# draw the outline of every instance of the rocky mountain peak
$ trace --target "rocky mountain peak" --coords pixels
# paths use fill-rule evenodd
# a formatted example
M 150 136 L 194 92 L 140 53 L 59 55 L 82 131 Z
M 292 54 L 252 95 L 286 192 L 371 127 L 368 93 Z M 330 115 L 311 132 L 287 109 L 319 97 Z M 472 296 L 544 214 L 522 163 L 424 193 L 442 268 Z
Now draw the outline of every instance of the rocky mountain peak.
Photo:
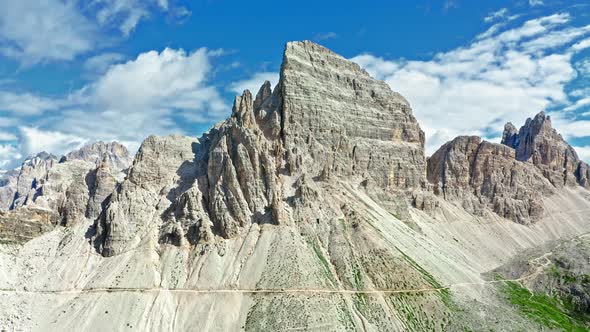
M 423 187 L 425 180 L 424 136 L 406 100 L 391 90 L 387 84 L 372 78 L 356 64 L 312 42 L 289 42 L 285 48 L 279 82 L 273 91 L 268 81 L 263 84 L 255 97 L 247 90 L 235 99 L 230 117 L 197 140 L 180 137 L 149 138 L 143 143 L 130 171 L 128 179 L 117 187 L 96 226 L 97 232 L 94 242 L 104 256 L 118 255 L 141 242 L 137 234 L 157 231 L 159 241 L 179 245 L 212 241 L 218 236 L 228 239 L 237 237 L 253 224 L 283 224 L 308 223 L 332 219 L 342 213 L 330 198 L 330 187 L 336 185 L 338 179 L 363 187 L 369 195 L 395 208 L 406 191 Z
M 81 185 L 70 187 L 77 192 L 69 192 L 72 197 L 78 194 L 82 194 L 81 200 L 71 199 L 69 203 L 73 206 L 62 211 L 70 211 L 70 215 L 63 218 L 71 220 L 83 215 L 86 204 L 88 189 L 82 188 L 88 185 L 92 187 L 98 185 L 89 179 L 84 180 L 85 173 L 96 168 L 95 172 L 102 183 L 98 189 L 99 193 L 94 199 L 91 215 L 94 215 L 100 207 L 101 200 L 105 198 L 107 189 L 112 190 L 117 180 L 108 178 L 111 176 L 116 177 L 120 181 L 126 175 L 122 171 L 127 169 L 131 165 L 132 157 L 128 150 L 122 144 L 115 142 L 108 143 L 96 142 L 69 153 L 59 159 L 54 155 L 43 151 L 24 161 L 20 169 L 9 173 L 0 183 L 0 209 L 13 209 L 25 206 L 34 206 L 56 210 L 63 207 L 64 195 L 67 195 L 68 185 L 74 183 L 79 179 L 70 178 L 78 176 L 82 177 Z
M 400 94 L 393 91 L 385 82 L 374 79 L 358 65 L 319 45 L 308 41 L 288 43 L 285 49 L 279 84 L 282 102 L 283 126 L 283 137 L 288 156 L 288 167 L 292 173 L 304 169 L 312 174 L 321 173 L 344 176 L 359 183 L 365 181 L 372 182 L 376 187 L 402 190 L 420 187 L 425 178 L 424 134 L 413 115 L 409 104 Z
M 113 170 L 122 170 L 128 168 L 131 164 L 132 160 L 132 156 L 125 146 L 115 141 L 107 143 L 101 141 L 89 144 L 88 144 L 77 150 L 68 153 L 60 160 L 63 162 L 73 160 L 81 160 L 98 165 L 105 157 Z
M 427 175 L 429 182 L 433 184 L 435 194 L 442 196 L 449 201 L 456 201 L 466 210 L 477 215 L 485 215 L 488 211 L 492 211 L 504 218 L 520 223 L 527 224 L 535 221 L 544 214 L 540 198 L 545 194 L 553 194 L 553 187 L 540 173 L 537 169 L 515 159 L 515 151 L 509 147 L 485 141 L 476 136 L 461 136 L 445 144 L 429 158 Z
M 552 126 L 551 119 L 543 111 L 533 118 L 529 118 L 519 130 L 510 122 L 505 125 L 501 145 L 487 142 L 478 137 L 459 137 L 444 145 L 428 159 L 427 179 L 433 185 L 434 193 L 448 200 L 459 202 L 463 208 L 474 213 L 485 213 L 486 208 L 505 218 L 521 223 L 530 223 L 540 219 L 544 212 L 542 197 L 550 195 L 563 186 L 582 186 L 590 189 L 590 167 L 579 159 L 576 152 Z
M 522 161 L 529 161 L 542 170 L 544 176 L 557 186 L 570 185 L 575 185 L 580 182 L 580 176 L 576 174 L 582 163 L 576 152 L 553 127 L 551 122 L 551 118 L 543 112 L 539 112 L 534 118 L 528 118 L 517 134 L 514 126 L 510 124 L 506 125 L 503 136 L 502 143 L 515 149 L 516 153 L 516 159 Z

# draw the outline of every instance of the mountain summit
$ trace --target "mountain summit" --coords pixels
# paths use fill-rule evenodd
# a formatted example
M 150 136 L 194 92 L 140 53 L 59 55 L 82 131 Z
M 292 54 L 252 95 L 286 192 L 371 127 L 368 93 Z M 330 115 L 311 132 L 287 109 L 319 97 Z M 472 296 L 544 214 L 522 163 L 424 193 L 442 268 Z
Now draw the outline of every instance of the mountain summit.
M 407 101 L 383 82 L 374 79 L 357 65 L 319 45 L 306 41 L 286 44 L 278 85 L 273 88 L 266 81 L 255 96 L 248 90 L 235 99 L 231 115 L 198 139 L 184 136 L 147 137 L 131 164 L 112 162 L 125 160 L 126 153 L 118 148 L 86 148 L 23 179 L 34 187 L 25 202 L 0 215 L 0 288 L 4 290 L 0 304 L 0 325 L 19 330 L 118 330 L 132 328 L 143 330 L 263 331 L 286 330 L 335 331 L 460 331 L 486 328 L 540 330 L 540 322 L 520 313 L 503 295 L 499 282 L 486 275 L 528 249 L 588 232 L 590 201 L 575 152 L 546 124 L 531 120 L 518 132 L 508 124 L 503 144 L 488 143 L 477 137 L 460 137 L 446 144 L 427 161 L 424 152 L 424 135 Z M 543 260 L 531 260 L 532 273 L 545 267 Z M 560 182 L 555 179 L 558 164 L 567 165 Z M 76 159 L 92 156 L 94 163 Z

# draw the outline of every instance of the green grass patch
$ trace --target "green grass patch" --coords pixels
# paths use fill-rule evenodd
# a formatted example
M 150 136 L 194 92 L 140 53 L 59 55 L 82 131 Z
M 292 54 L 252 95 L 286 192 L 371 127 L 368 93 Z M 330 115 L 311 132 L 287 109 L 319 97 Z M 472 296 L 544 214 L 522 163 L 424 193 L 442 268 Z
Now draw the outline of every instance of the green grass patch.
M 334 288 L 337 286 L 337 282 L 330 268 L 330 264 L 326 258 L 323 254 L 318 241 L 314 239 L 315 240 L 308 240 L 311 245 L 316 255 L 322 266 L 326 276 Z
M 398 250 L 402 255 L 405 260 L 416 270 L 420 272 L 425 281 L 433 288 L 438 289 L 443 303 L 449 307 L 453 306 L 452 305 L 451 295 L 449 289 L 445 287 L 441 284 L 427 271 L 423 268 L 415 261 L 410 257 L 400 250 Z
M 512 281 L 507 281 L 503 283 L 502 289 L 511 303 L 515 305 L 526 316 L 550 328 L 556 328 L 568 331 L 582 332 L 588 330 L 585 326 L 584 322 L 570 312 L 562 303 L 559 299 L 540 293 L 533 293 L 519 283 Z

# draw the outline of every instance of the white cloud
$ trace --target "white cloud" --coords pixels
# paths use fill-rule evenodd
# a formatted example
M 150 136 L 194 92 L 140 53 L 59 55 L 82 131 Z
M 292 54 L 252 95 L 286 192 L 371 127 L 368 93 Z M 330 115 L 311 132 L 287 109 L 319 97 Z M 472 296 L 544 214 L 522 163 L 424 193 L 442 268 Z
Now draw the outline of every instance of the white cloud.
M 578 154 L 578 155 L 580 158 L 588 163 L 590 163 L 590 146 L 576 146 L 574 148 Z
M 235 82 L 230 85 L 229 90 L 239 95 L 243 94 L 243 91 L 248 90 L 255 96 L 265 81 L 269 81 L 274 88 L 279 78 L 279 74 L 275 72 L 259 72 L 247 79 Z
M 18 149 L 11 145 L 6 144 L 4 145 L 0 144 L 0 169 L 8 167 L 13 163 L 21 159 L 22 157 L 18 150 Z
M 0 142 L 13 141 L 17 140 L 17 136 L 11 133 L 0 131 Z
M 582 120 L 576 119 L 576 117 L 569 113 L 557 112 L 550 113 L 552 121 L 553 126 L 567 139 L 574 138 L 581 138 L 586 137 L 590 135 L 590 121 L 586 120 Z
M 92 104 L 99 105 L 101 109 L 112 110 L 124 110 L 128 112 L 145 112 L 145 109 L 168 110 L 175 110 L 188 118 L 192 112 L 198 112 L 205 118 L 218 118 L 226 109 L 216 90 L 206 85 L 208 77 L 212 68 L 210 61 L 211 54 L 208 50 L 203 48 L 189 54 L 182 50 L 167 49 L 160 52 L 152 51 L 141 54 L 134 60 L 113 66 L 83 94 Z
M 96 37 L 97 32 L 93 24 L 77 10 L 74 1 L 47 0 L 43 1 L 31 0 L 20 0 L 16 1 L 0 1 L 0 54 L 17 59 L 28 66 L 41 61 L 66 60 L 71 60 L 77 55 L 88 51 L 95 47 L 93 41 Z
M 485 22 L 490 22 L 494 21 L 498 19 L 504 18 L 508 13 L 509 12 L 507 8 L 501 8 L 501 9 L 494 12 L 489 13 L 484 19 Z
M 542 0 L 529 0 L 529 4 L 531 7 L 540 6 L 544 5 L 544 1 Z
M 572 48 L 575 51 L 581 51 L 585 49 L 590 48 L 590 38 L 587 38 L 573 45 Z
M 170 6 L 167 0 L 95 0 L 89 1 L 67 0 L 1 0 L 0 5 L 0 55 L 15 59 L 27 67 L 41 62 L 62 61 L 74 60 L 79 55 L 105 46 L 107 42 L 104 34 L 114 28 L 120 30 L 122 35 L 126 37 L 134 30 L 141 20 L 149 17 L 153 11 L 168 11 Z
M 569 112 L 572 111 L 577 110 L 585 106 L 586 106 L 590 105 L 590 97 L 586 97 L 576 101 L 575 103 L 563 109 L 563 111 Z M 590 132 L 587 134 L 590 135 Z
M 20 153 L 25 156 L 29 156 L 43 151 L 58 154 L 62 154 L 65 152 L 81 147 L 87 140 L 83 138 L 56 131 L 46 131 L 33 127 L 20 127 Z
M 0 111 L 11 113 L 16 116 L 21 116 L 38 115 L 46 111 L 54 110 L 60 107 L 61 102 L 48 98 L 40 97 L 30 93 L 24 93 L 20 94 L 11 92 L 4 92 L 0 91 Z
M 166 49 L 161 52 L 152 51 L 141 54 L 135 59 L 119 64 L 112 65 L 104 74 L 94 82 L 70 97 L 78 106 L 63 110 L 60 116 L 63 120 L 53 126 L 56 130 L 92 140 L 117 140 L 135 146 L 149 134 L 162 135 L 172 133 L 184 133 L 180 122 L 199 123 L 217 121 L 226 115 L 230 109 L 221 97 L 217 89 L 207 84 L 212 72 L 211 59 L 216 53 L 203 48 L 190 53 L 180 50 Z
M 151 9 L 155 4 L 160 9 L 166 11 L 169 9 L 167 0 L 94 0 L 92 4 L 96 11 L 96 19 L 101 26 L 118 26 L 119 30 L 127 37 L 135 28 L 141 20 L 150 16 Z
M 587 88 L 582 88 L 570 91 L 569 94 L 570 96 L 575 97 L 581 97 L 590 96 L 590 87 L 585 87 Z
M 575 68 L 579 71 L 578 72 L 584 75 L 590 75 L 590 58 L 586 58 L 579 61 L 575 64 Z
M 567 46 L 580 37 L 590 32 L 590 27 L 561 27 L 570 21 L 570 14 L 563 13 L 530 20 L 510 30 L 499 30 L 487 36 L 480 35 L 470 45 L 436 55 L 428 61 L 388 60 L 367 54 L 352 58 L 375 77 L 385 80 L 394 90 L 399 92 L 409 100 L 420 123 L 427 135 L 427 152 L 432 153 L 445 142 L 459 135 L 475 135 L 497 137 L 503 128 L 504 122 L 523 123 L 526 118 L 551 106 L 566 105 L 570 102 L 564 86 L 577 76 L 572 64 L 572 55 L 568 50 L 558 51 L 557 46 Z M 573 119 L 567 122 L 563 120 L 563 127 L 577 135 L 590 135 L 586 124 Z
M 313 38 L 316 40 L 321 41 L 338 38 L 339 36 L 337 33 L 333 32 L 323 32 L 321 33 L 316 33 Z
M 101 74 L 107 71 L 108 68 L 113 64 L 120 62 L 125 59 L 125 55 L 119 53 L 107 52 L 109 53 L 104 53 L 88 58 L 84 63 L 83 67 L 86 72 L 96 74 Z
M 168 0 L 158 0 L 158 4 L 162 9 L 166 10 L 170 9 L 169 8 Z
M 152 51 L 140 54 L 137 58 L 123 63 L 113 64 L 104 73 L 91 83 L 60 100 L 54 100 L 33 95 L 0 92 L 0 110 L 7 110 L 5 117 L 0 117 L 0 127 L 21 126 L 18 135 L 20 154 L 24 156 L 44 151 L 58 155 L 73 149 L 89 141 L 103 140 L 107 141 L 116 140 L 127 145 L 132 150 L 136 149 L 141 141 L 149 134 L 163 135 L 184 132 L 183 124 L 219 121 L 232 110 L 223 100 L 217 88 L 209 84 L 212 73 L 211 59 L 219 55 L 221 51 L 212 51 L 202 48 L 191 53 L 167 48 L 160 52 Z M 0 157 L 0 163 L 14 165 L 15 158 L 8 163 L 4 157 Z M 25 114 L 36 115 L 35 118 L 18 118 Z

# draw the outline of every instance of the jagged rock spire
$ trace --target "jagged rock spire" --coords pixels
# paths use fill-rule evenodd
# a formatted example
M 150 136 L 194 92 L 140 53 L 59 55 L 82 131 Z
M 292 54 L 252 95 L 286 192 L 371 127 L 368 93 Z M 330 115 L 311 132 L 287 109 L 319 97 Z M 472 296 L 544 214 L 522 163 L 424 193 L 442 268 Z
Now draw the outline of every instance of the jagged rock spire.
M 515 126 L 508 124 L 506 125 L 503 136 L 502 143 L 515 149 L 516 153 L 516 159 L 522 161 L 529 161 L 542 170 L 545 177 L 549 179 L 555 186 L 572 185 L 580 182 L 579 176 L 575 176 L 580 166 L 581 161 L 575 151 L 552 126 L 551 118 L 543 112 L 539 112 L 533 119 L 529 118 L 516 134 Z

